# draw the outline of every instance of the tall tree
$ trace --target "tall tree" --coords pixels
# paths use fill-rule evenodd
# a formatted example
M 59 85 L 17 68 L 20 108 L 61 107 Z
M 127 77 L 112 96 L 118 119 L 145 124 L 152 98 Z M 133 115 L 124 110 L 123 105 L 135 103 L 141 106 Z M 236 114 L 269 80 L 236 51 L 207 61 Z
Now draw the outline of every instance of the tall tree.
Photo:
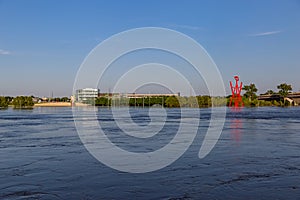
M 32 97 L 26 96 L 18 96 L 14 98 L 12 103 L 14 106 L 14 108 L 29 108 L 33 106 L 34 104 L 33 99 L 32 101 Z
M 287 96 L 290 91 L 292 91 L 292 86 L 285 83 L 283 83 L 279 85 L 276 87 L 280 90 L 279 91 L 278 93 L 283 97 L 287 97 Z
M 8 106 L 8 102 L 6 98 L 1 96 L 0 99 L 0 108 L 7 108 Z
M 108 98 L 104 97 L 98 97 L 95 102 L 95 105 L 98 106 L 108 106 Z
M 198 103 L 199 107 L 211 107 L 212 105 L 211 97 L 206 95 L 204 96 L 197 96 Z
M 167 98 L 165 102 L 166 106 L 169 107 L 180 107 L 180 104 L 178 100 L 175 96 L 171 96 Z
M 245 85 L 242 89 L 246 91 L 244 95 L 247 99 L 248 97 L 250 102 L 255 99 L 257 98 L 256 92 L 258 91 L 254 83 L 249 84 L 251 85 Z

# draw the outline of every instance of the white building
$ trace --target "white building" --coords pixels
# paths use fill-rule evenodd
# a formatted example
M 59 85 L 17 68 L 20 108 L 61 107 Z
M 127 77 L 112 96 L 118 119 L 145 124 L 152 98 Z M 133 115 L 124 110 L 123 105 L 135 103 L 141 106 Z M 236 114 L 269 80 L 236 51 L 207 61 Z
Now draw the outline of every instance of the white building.
M 99 89 L 89 88 L 84 88 L 86 89 L 82 89 L 76 90 L 76 100 L 77 102 L 86 103 L 90 102 L 94 100 L 98 97 L 99 91 L 100 93 Z

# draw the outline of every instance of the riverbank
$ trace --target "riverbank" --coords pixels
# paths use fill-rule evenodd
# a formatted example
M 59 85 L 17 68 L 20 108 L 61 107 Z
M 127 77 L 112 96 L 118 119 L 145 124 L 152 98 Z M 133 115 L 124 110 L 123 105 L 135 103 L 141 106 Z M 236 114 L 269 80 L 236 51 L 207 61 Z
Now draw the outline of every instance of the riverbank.
M 81 103 L 76 103 L 72 105 L 72 103 L 68 102 L 47 102 L 45 103 L 38 103 L 34 104 L 34 107 L 65 107 L 80 106 L 89 106 L 89 105 Z
M 38 103 L 34 104 L 34 107 L 70 107 L 73 105 L 69 102 L 47 102 L 45 103 Z

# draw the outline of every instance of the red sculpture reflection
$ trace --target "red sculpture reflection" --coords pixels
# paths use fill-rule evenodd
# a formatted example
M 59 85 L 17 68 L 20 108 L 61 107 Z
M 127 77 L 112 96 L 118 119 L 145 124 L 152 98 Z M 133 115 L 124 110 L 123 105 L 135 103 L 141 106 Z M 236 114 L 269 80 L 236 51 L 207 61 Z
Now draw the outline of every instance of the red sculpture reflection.
M 239 119 L 233 119 L 231 122 L 230 126 L 231 130 L 231 137 L 235 140 L 237 144 L 239 144 L 241 137 L 241 130 L 243 125 L 241 120 Z
M 234 107 L 236 108 L 238 107 L 242 107 L 244 106 L 241 95 L 242 87 L 242 83 L 241 81 L 240 86 L 238 82 L 239 82 L 239 78 L 238 76 L 234 76 L 234 78 L 236 82 L 235 81 L 235 85 L 234 87 L 231 81 L 230 82 L 230 88 L 231 86 L 232 95 L 230 99 L 229 106 L 232 107 L 232 102 L 234 103 Z

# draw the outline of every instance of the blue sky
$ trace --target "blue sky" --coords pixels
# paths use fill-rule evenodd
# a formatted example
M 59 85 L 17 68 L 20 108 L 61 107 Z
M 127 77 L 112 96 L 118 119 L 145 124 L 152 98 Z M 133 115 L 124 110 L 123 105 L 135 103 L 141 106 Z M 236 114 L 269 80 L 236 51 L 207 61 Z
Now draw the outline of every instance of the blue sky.
M 49 1 L 29 1 L 1 0 L 0 5 L 0 95 L 26 95 L 49 96 L 53 90 L 54 96 L 67 96 L 71 95 L 74 79 L 79 67 L 89 52 L 102 41 L 114 34 L 133 28 L 152 26 L 170 28 L 181 32 L 193 38 L 205 48 L 217 65 L 223 77 L 226 87 L 235 74 L 240 75 L 242 81 L 246 84 L 255 83 L 261 94 L 268 89 L 276 90 L 276 86 L 283 82 L 292 84 L 294 91 L 300 91 L 300 36 L 300 0 L 246 1 L 176 1 L 172 0 L 134 1 L 61 1 L 57 0 Z

